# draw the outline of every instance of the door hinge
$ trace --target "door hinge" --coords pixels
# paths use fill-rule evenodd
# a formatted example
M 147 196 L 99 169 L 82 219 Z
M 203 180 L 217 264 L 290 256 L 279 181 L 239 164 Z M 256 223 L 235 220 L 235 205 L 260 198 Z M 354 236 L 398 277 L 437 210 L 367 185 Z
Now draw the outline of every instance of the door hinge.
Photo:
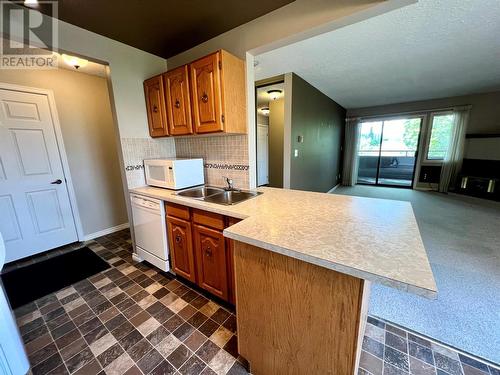
M 219 69 L 222 70 L 222 61 L 219 61 L 218 64 Z
M 221 120 L 223 124 L 225 121 L 225 116 L 224 115 L 225 114 L 221 115 Z

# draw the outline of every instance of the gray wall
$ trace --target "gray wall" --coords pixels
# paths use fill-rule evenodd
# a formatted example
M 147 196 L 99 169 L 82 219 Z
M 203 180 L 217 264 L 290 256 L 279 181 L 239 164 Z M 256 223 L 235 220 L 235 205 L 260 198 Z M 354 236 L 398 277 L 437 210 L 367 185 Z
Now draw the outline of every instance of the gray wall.
M 55 70 L 0 70 L 0 82 L 8 83 L 37 88 L 51 89 L 54 93 L 60 124 L 84 234 L 87 235 L 128 222 L 123 190 L 121 181 L 115 130 L 111 110 L 106 79 L 99 77 L 62 69 Z
M 269 128 L 268 132 L 269 148 L 269 186 L 274 187 L 283 187 L 283 174 L 284 142 L 284 99 L 279 99 L 269 103 L 270 112 L 269 113 Z
M 378 115 L 414 111 L 427 110 L 437 108 L 443 108 L 462 105 L 472 105 L 467 134 L 475 134 L 500 133 L 500 92 L 495 92 L 454 97 L 411 102 L 371 107 L 351 109 L 347 111 L 348 116 L 365 116 Z
M 290 188 L 295 189 L 322 192 L 327 192 L 338 183 L 341 165 L 341 149 L 346 111 L 345 109 L 294 73 L 292 79 L 291 147 Z M 303 143 L 298 142 L 298 136 L 303 136 Z M 298 157 L 294 156 L 294 149 L 298 149 Z

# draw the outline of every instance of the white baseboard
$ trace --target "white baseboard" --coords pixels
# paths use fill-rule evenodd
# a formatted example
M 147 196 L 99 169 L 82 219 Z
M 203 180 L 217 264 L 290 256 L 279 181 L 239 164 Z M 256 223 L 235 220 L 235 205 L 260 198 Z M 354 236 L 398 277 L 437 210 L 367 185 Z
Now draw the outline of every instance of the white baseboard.
M 338 183 L 338 184 L 333 187 L 333 188 L 326 192 L 329 193 L 330 193 L 336 190 L 340 185 L 340 183 Z
M 129 224 L 128 222 L 113 227 L 107 228 L 103 230 L 86 235 L 85 235 L 83 240 L 86 241 L 109 234 L 128 228 L 129 228 Z

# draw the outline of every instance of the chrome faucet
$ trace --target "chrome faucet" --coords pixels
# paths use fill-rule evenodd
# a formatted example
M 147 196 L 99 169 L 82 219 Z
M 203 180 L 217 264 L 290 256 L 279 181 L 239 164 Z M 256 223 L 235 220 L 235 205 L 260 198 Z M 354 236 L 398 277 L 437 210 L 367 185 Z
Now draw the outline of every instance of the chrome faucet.
M 231 178 L 227 177 L 222 177 L 224 178 L 227 185 L 224 189 L 224 190 L 228 191 L 232 191 L 237 190 L 234 187 L 233 180 Z

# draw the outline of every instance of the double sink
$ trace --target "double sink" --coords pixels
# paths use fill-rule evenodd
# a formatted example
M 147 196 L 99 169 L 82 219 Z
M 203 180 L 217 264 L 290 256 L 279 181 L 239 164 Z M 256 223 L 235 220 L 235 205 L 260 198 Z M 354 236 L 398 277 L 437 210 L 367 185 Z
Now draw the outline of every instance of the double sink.
M 212 203 L 224 205 L 233 205 L 247 200 L 262 194 L 261 192 L 256 192 L 237 190 L 225 190 L 220 188 L 204 186 L 202 187 L 197 187 L 185 190 L 175 193 L 177 195 Z

